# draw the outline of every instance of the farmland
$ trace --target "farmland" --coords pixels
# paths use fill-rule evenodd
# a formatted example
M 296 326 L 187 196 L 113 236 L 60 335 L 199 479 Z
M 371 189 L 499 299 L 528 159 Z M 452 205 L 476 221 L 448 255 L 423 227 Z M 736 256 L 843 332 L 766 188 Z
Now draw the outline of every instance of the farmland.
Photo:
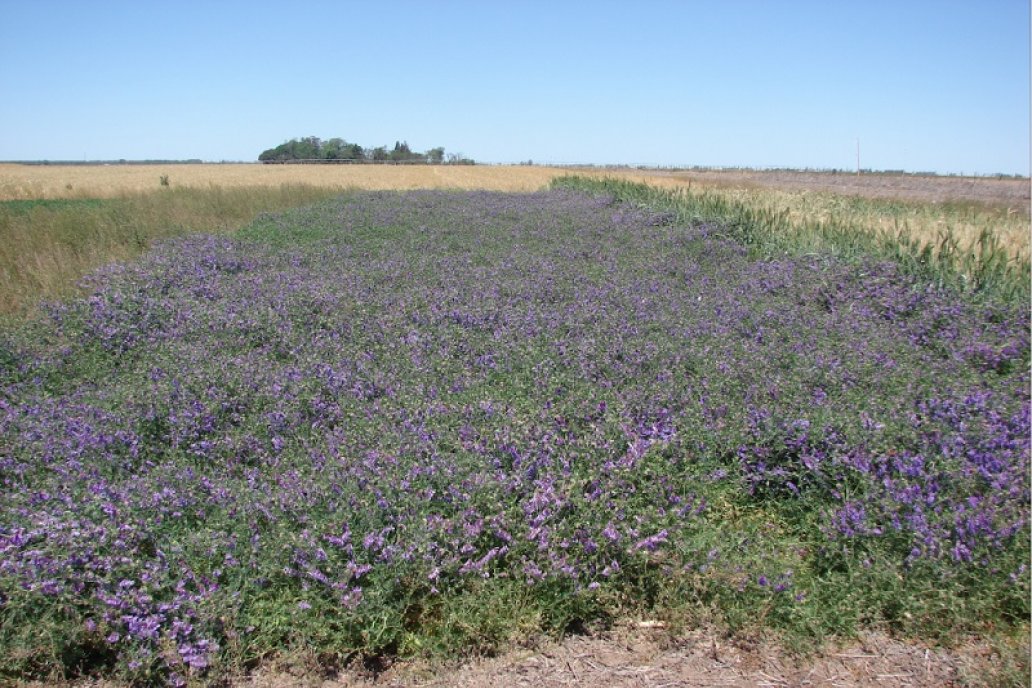
M 242 164 L 124 165 L 89 166 L 0 164 L 0 200 L 116 197 L 125 194 L 159 190 L 161 177 L 167 177 L 170 188 L 190 187 L 194 188 L 279 187 L 285 185 L 304 185 L 337 189 L 351 188 L 367 190 L 404 190 L 428 188 L 453 189 L 476 189 L 506 191 L 533 191 L 543 187 L 560 172 L 554 168 L 525 166 L 508 167 L 432 165 L 276 165 Z
M 102 676 L 134 682 L 204 683 L 297 652 L 333 669 L 353 660 L 490 652 L 544 633 L 555 635 L 631 615 L 647 615 L 675 629 L 713 623 L 732 634 L 771 633 L 797 647 L 870 629 L 946 642 L 966 634 L 1020 633 L 1029 616 L 1029 357 L 1027 247 L 983 237 L 980 255 L 941 240 L 903 244 L 849 222 L 887 212 L 891 202 L 865 198 L 835 222 L 765 210 L 763 190 L 666 191 L 619 181 L 564 179 L 546 169 L 383 168 L 390 181 L 269 177 L 264 182 L 185 181 L 188 170 L 170 166 L 168 189 L 135 188 L 129 176 L 101 183 L 56 176 L 7 194 L 36 205 L 6 212 L 36 217 L 150 207 L 155 217 L 184 206 L 195 220 L 212 199 L 238 198 L 237 210 L 207 228 L 182 221 L 95 271 L 72 293 L 10 321 L 0 332 L 0 678 Z M 1014 213 L 981 202 L 942 209 L 939 217 L 1005 223 Z M 268 174 L 321 175 L 324 168 L 274 167 Z M 400 181 L 407 174 L 450 174 L 438 184 Z M 929 213 L 926 205 L 891 200 L 897 212 Z
M 26 313 L 40 299 L 65 298 L 75 293 L 77 280 L 100 265 L 137 256 L 153 241 L 194 232 L 227 232 L 251 222 L 259 213 L 287 209 L 352 190 L 474 189 L 519 192 L 539 190 L 570 170 L 532 166 L 245 165 L 241 164 L 64 166 L 0 164 L 0 313 Z M 979 251 L 979 241 L 987 231 L 1014 262 L 1027 263 L 1029 255 L 1028 180 L 890 175 L 857 175 L 777 172 L 599 169 L 577 169 L 581 175 L 646 183 L 657 188 L 713 198 L 758 212 L 778 213 L 792 227 L 834 222 L 859 233 L 900 238 L 938 250 L 945 245 L 964 252 Z

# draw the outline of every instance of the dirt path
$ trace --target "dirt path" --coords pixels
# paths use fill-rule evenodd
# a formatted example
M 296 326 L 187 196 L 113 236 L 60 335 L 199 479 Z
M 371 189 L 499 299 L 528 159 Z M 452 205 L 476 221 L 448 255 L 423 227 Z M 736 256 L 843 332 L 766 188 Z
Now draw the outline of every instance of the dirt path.
M 735 687 L 823 686 L 827 687 L 886 686 L 929 687 L 995 685 L 1010 685 L 1014 682 L 998 675 L 1008 664 L 979 642 L 953 651 L 896 641 L 884 635 L 872 634 L 844 646 L 827 649 L 815 657 L 799 660 L 777 646 L 764 643 L 734 643 L 709 632 L 698 632 L 672 639 L 667 632 L 631 627 L 596 637 L 575 636 L 527 650 L 517 650 L 452 668 L 431 667 L 421 663 L 400 663 L 375 676 L 349 671 L 330 677 L 272 671 L 262 672 L 238 684 L 235 688 L 436 688 L 457 687 L 480 688 L 526 687 L 531 688 L 600 688 L 728 686 Z M 1010 676 L 1018 676 L 1019 686 L 1023 674 L 1010 666 Z

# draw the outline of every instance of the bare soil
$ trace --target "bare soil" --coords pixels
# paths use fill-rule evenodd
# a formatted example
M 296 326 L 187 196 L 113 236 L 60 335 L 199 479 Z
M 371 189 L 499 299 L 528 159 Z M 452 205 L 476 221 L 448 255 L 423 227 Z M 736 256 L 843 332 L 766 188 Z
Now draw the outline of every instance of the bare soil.
M 753 187 L 787 190 L 806 190 L 869 198 L 894 199 L 933 202 L 973 202 L 1006 208 L 1015 212 L 1029 213 L 1030 199 L 1030 180 L 1026 178 L 967 177 L 879 173 L 858 174 L 841 172 L 831 172 L 732 170 L 648 171 L 647 174 L 686 182 L 691 181 L 722 186 Z
M 731 640 L 710 630 L 674 636 L 663 629 L 633 625 L 593 636 L 571 636 L 559 642 L 545 642 L 531 649 L 514 649 L 498 656 L 476 659 L 460 665 L 444 667 L 417 662 L 398 663 L 374 674 L 365 669 L 350 670 L 331 676 L 319 676 L 310 671 L 265 670 L 235 684 L 235 688 L 444 688 L 448 687 L 495 688 L 526 686 L 534 688 L 601 688 L 726 686 L 736 688 L 760 686 L 816 686 L 837 687 L 878 686 L 935 687 L 1027 684 L 1027 668 L 1004 675 L 1008 661 L 978 639 L 961 648 L 950 650 L 895 640 L 883 634 L 869 634 L 847 644 L 832 646 L 803 659 L 770 642 Z M 1021 652 L 1028 656 L 1027 642 Z

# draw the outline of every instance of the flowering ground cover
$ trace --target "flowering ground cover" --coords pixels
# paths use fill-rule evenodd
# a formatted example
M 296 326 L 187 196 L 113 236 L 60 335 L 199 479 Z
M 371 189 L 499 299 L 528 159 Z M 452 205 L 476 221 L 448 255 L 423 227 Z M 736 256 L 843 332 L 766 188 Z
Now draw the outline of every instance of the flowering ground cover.
M 704 618 L 735 628 L 766 628 L 809 640 L 877 624 L 906 633 L 941 634 L 1026 623 L 1029 613 L 1029 303 L 960 293 L 911 277 L 891 262 L 837 259 L 825 253 L 770 258 L 735 242 L 718 224 L 677 222 L 674 215 L 619 202 L 612 196 L 560 189 L 530 194 L 463 192 L 359 193 L 259 220 L 235 237 L 196 236 L 160 244 L 140 261 L 95 273 L 89 297 L 49 307 L 45 319 L 0 330 L 0 677 L 100 674 L 141 682 L 207 681 L 276 655 L 306 648 L 329 665 L 356 657 L 489 650 L 506 641 L 640 611 L 685 623 Z

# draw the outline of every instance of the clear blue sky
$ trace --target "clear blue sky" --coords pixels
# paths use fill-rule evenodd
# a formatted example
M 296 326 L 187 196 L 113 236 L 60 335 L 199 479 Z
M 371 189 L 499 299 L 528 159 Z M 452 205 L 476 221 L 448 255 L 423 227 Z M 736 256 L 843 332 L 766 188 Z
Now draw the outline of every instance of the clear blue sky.
M 261 151 L 300 136 L 338 137 L 370 147 L 406 140 L 414 151 L 439 146 L 487 162 L 549 162 L 855 168 L 857 138 L 863 168 L 954 173 L 1029 173 L 1029 0 L 624 0 L 620 1 L 392 0 L 354 2 L 177 0 L 0 0 L 0 160 L 88 158 L 254 160 Z

